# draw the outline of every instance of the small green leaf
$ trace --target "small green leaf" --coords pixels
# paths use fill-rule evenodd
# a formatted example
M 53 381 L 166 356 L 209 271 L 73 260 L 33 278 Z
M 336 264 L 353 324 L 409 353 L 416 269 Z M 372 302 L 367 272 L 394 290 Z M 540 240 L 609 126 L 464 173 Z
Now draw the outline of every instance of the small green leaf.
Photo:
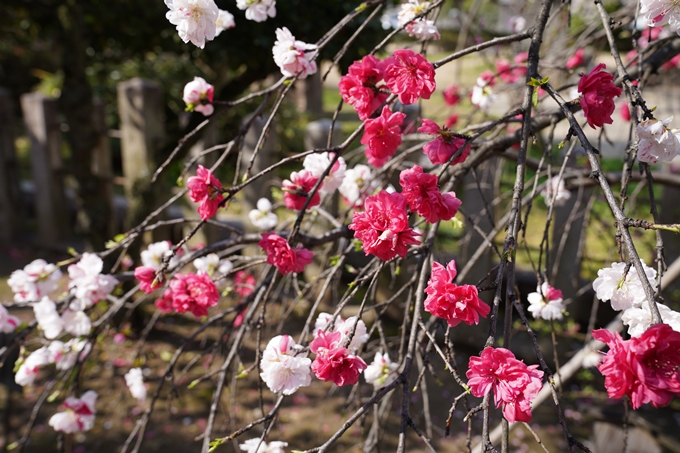
M 453 228 L 455 231 L 459 231 L 463 229 L 464 227 L 464 222 L 456 217 L 455 217 L 451 220 Z
M 394 272 L 395 276 L 399 276 L 400 275 L 401 267 L 399 266 L 397 266 Z
M 248 373 L 246 369 L 244 368 L 243 364 L 239 364 L 238 369 L 238 374 L 236 375 L 236 379 L 242 379 L 246 377 L 247 377 Z
M 78 253 L 73 247 L 69 247 L 68 246 L 67 251 L 71 256 L 77 256 L 78 254 Z
M 367 5 L 364 1 L 364 3 L 362 3 L 358 6 L 355 8 L 355 12 L 360 12 L 364 11 L 367 7 Z
M 112 240 L 110 240 L 105 243 L 105 248 L 107 249 L 111 249 L 117 247 L 118 243 Z
M 46 402 L 51 403 L 55 401 L 59 396 L 59 394 L 62 392 L 59 390 L 54 392 L 47 398 Z
M 532 101 L 533 107 L 537 107 L 539 98 L 538 97 L 538 89 L 539 88 L 535 87 L 532 94 Z
M 181 176 L 177 178 L 176 183 L 178 187 L 183 187 L 183 177 Z
M 354 246 L 354 251 L 357 252 L 361 251 L 363 248 L 363 242 L 358 239 L 354 239 L 353 238 L 352 243 Z
M 223 444 L 225 440 L 223 439 L 217 439 L 215 440 L 210 442 L 209 446 L 210 446 L 209 450 L 207 451 L 210 453 L 214 452 L 217 448 Z
M 330 257 L 329 258 L 329 265 L 333 267 L 337 265 L 340 259 L 340 255 L 334 255 Z
M 197 380 L 194 380 L 189 384 L 187 388 L 190 389 L 192 389 L 202 381 L 199 379 L 195 379 Z

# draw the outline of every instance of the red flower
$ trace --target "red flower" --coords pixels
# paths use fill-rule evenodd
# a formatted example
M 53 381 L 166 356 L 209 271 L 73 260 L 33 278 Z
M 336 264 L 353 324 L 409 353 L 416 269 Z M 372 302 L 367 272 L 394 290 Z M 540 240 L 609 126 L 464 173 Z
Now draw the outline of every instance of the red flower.
M 253 293 L 255 288 L 256 280 L 254 276 L 243 270 L 236 272 L 234 278 L 235 292 L 242 297 L 246 297 Z
M 434 165 L 446 163 L 465 143 L 465 139 L 454 136 L 452 132 L 446 127 L 440 128 L 434 121 L 427 119 L 423 119 L 423 124 L 417 131 L 436 136 L 436 139 L 428 143 L 423 147 L 423 151 L 428 157 Z M 457 158 L 453 160 L 452 164 L 463 162 L 467 157 L 471 147 L 468 145 Z
M 402 137 L 401 126 L 406 115 L 400 112 L 394 112 L 393 114 L 388 106 L 384 106 L 381 115 L 374 119 L 365 120 L 364 134 L 359 142 L 367 146 L 365 152 L 369 164 L 379 167 L 383 165 L 397 150 L 402 141 Z
M 321 330 L 319 330 L 315 339 L 310 343 L 310 350 L 318 355 L 312 364 L 311 369 L 316 375 L 320 379 L 324 381 L 331 381 L 340 386 L 357 384 L 359 376 L 363 370 L 367 368 L 366 363 L 359 357 L 348 353 L 346 349 L 339 344 L 342 337 L 342 332 L 325 333 Z
M 282 184 L 284 193 L 284 201 L 287 208 L 297 210 L 301 210 L 303 207 L 309 194 L 319 179 L 306 170 L 298 172 L 292 172 L 289 180 L 284 180 Z M 308 208 L 316 206 L 320 203 L 320 197 L 318 189 L 309 203 Z M 322 188 L 320 184 L 319 189 Z
M 570 70 L 583 65 L 584 63 L 584 48 L 578 48 L 575 52 L 566 62 L 566 69 Z
M 189 178 L 187 182 L 187 186 L 189 190 L 189 196 L 193 202 L 199 203 L 198 212 L 202 220 L 209 219 L 215 215 L 221 203 L 224 199 L 222 192 L 222 183 L 214 176 L 212 172 L 199 164 L 195 175 Z
M 494 401 L 497 407 L 503 406 L 503 415 L 511 423 L 516 421 L 529 422 L 531 418 L 531 402 L 536 396 L 542 387 L 541 380 L 544 372 L 536 369 L 538 365 L 527 366 L 523 361 L 517 360 L 512 352 L 503 348 L 496 348 L 486 347 L 479 357 L 470 357 L 469 368 L 466 374 L 471 393 L 477 397 L 484 397 L 492 388 L 494 393 Z
M 450 85 L 443 93 L 443 95 L 445 102 L 448 106 L 454 106 L 460 101 L 459 88 L 457 85 Z
M 446 129 L 450 129 L 458 123 L 459 117 L 456 113 L 452 114 L 446 119 L 445 124 Z
M 134 274 L 135 278 L 140 281 L 140 289 L 146 293 L 150 293 L 161 286 L 161 282 L 156 280 L 156 270 L 150 267 L 140 266 L 135 269 Z
M 517 82 L 520 78 L 526 75 L 526 67 L 521 67 L 513 66 L 506 60 L 496 60 L 495 67 L 496 65 L 496 71 L 502 80 L 507 83 L 513 83 Z M 519 54 L 516 58 L 520 57 L 523 54 Z
M 438 179 L 436 175 L 424 173 L 422 167 L 415 165 L 412 169 L 403 170 L 400 175 L 400 184 L 403 188 L 402 193 L 406 200 L 412 212 L 416 212 L 423 217 L 430 223 L 435 223 L 440 220 L 449 220 L 454 217 L 461 203 L 455 196 L 454 192 L 443 194 L 442 195 L 438 187 Z
M 435 76 L 435 72 L 432 64 L 428 62 L 426 58 L 407 49 L 402 49 L 394 52 L 393 56 L 385 60 L 384 80 L 391 91 L 399 96 L 399 102 L 406 105 L 416 103 L 421 96 L 424 99 L 429 99 L 436 87 Z
M 293 250 L 287 240 L 276 234 L 272 233 L 262 233 L 262 240 L 257 244 L 267 253 L 267 263 L 275 266 L 283 276 L 293 272 L 298 273 L 303 271 L 305 266 L 312 262 L 313 252 L 299 246 Z
M 480 315 L 486 318 L 490 312 L 490 307 L 478 297 L 477 287 L 473 285 L 456 285 L 453 281 L 457 274 L 455 261 L 451 260 L 446 267 L 437 262 L 433 262 L 431 276 L 425 291 L 428 295 L 424 303 L 425 310 L 434 315 L 447 321 L 448 325 L 452 327 L 464 322 L 469 325 L 478 324 Z
M 584 74 L 581 78 L 578 85 L 578 92 L 582 94 L 580 99 L 580 103 L 589 125 L 594 129 L 613 122 L 611 116 L 615 109 L 613 98 L 621 95 L 622 89 L 613 84 L 614 76 L 607 72 L 602 70 L 606 68 L 606 64 L 600 64 L 587 75 Z
M 388 261 L 398 255 L 402 258 L 406 256 L 409 245 L 421 243 L 416 239 L 417 234 L 408 224 L 408 217 L 406 209 L 406 199 L 400 193 L 390 193 L 386 191 L 381 191 L 377 195 L 368 197 L 364 203 L 365 212 L 354 212 L 353 217 L 353 223 L 349 225 L 349 229 L 355 231 L 354 237 L 362 241 L 365 254 L 372 254 L 384 261 Z
M 349 67 L 347 75 L 341 77 L 339 84 L 340 93 L 344 101 L 353 106 L 359 115 L 360 120 L 365 120 L 370 117 L 375 110 L 387 99 L 388 95 L 381 92 L 376 86 L 383 78 L 383 63 L 375 57 L 371 55 L 367 55 L 361 61 L 356 61 Z
M 219 294 L 214 283 L 207 274 L 196 274 L 189 273 L 185 274 L 175 274 L 173 279 L 164 293 L 162 299 L 157 300 L 155 304 L 158 309 L 164 312 L 168 312 L 175 311 L 179 313 L 190 312 L 198 317 L 207 315 L 209 307 L 217 305 L 219 298 Z
M 632 406 L 635 410 L 650 401 L 655 407 L 664 406 L 670 403 L 674 395 L 680 396 L 680 333 L 675 331 L 668 324 L 657 324 L 652 326 L 640 336 L 624 341 L 617 332 L 613 333 L 603 329 L 593 331 L 593 338 L 607 344 L 610 349 L 601 362 L 598 368 L 605 377 L 605 386 L 610 398 L 620 398 L 628 394 Z

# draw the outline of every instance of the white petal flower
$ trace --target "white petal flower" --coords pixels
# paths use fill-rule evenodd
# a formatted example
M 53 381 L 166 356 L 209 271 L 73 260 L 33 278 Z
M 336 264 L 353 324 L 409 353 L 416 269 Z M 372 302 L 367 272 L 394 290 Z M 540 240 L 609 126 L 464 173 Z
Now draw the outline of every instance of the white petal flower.
M 96 392 L 91 390 L 83 394 L 82 398 L 68 397 L 63 404 L 66 410 L 56 414 L 50 418 L 49 423 L 56 431 L 61 431 L 65 433 L 71 433 L 89 431 L 94 426 L 95 414 L 95 403 L 98 396 Z
M 643 334 L 652 324 L 652 318 L 648 303 L 644 302 L 640 307 L 632 307 L 622 312 L 622 320 L 624 324 L 628 326 L 628 332 L 631 337 L 637 337 Z M 664 304 L 656 303 L 661 316 L 663 323 L 667 324 L 674 330 L 680 332 L 680 313 L 674 311 Z
M 287 442 L 276 441 L 270 442 L 268 445 L 267 442 L 263 441 L 259 438 L 255 438 L 244 441 L 246 442 L 239 445 L 239 449 L 247 453 L 285 453 L 284 447 L 288 446 Z
M 330 173 L 325 178 L 319 192 L 326 194 L 331 194 L 340 187 L 345 177 L 346 171 L 346 161 L 340 156 L 333 166 Z M 314 177 L 319 178 L 326 170 L 329 166 L 334 156 L 331 153 L 325 152 L 324 153 L 312 154 L 306 156 L 303 162 L 304 169 L 310 172 Z
M 636 127 L 636 131 L 639 138 L 638 147 L 638 159 L 642 162 L 653 164 L 659 162 L 669 162 L 680 153 L 680 141 L 677 136 L 670 131 L 666 126 L 673 120 L 672 116 L 662 121 L 652 120 L 647 120 L 642 122 Z
M 378 352 L 375 355 L 374 360 L 364 371 L 364 377 L 367 383 L 373 384 L 376 389 L 389 385 L 398 377 L 398 364 L 391 361 L 389 355 Z
M 20 323 L 20 321 L 17 317 L 10 315 L 7 309 L 4 305 L 0 304 L 0 332 L 5 333 L 9 333 L 13 332 Z
M 255 21 L 256 22 L 261 22 L 266 21 L 268 17 L 272 18 L 276 16 L 276 0 L 237 0 L 237 7 L 241 10 L 246 10 L 245 15 L 246 19 Z
M 565 308 L 561 291 L 554 288 L 544 282 L 535 292 L 528 294 L 527 298 L 530 305 L 528 309 L 532 314 L 535 319 L 555 320 L 553 319 L 561 320 L 563 316 L 562 312 Z
M 427 40 L 429 39 L 440 40 L 440 35 L 438 29 L 432 20 L 418 19 L 408 24 L 405 28 L 406 31 L 409 35 L 418 39 L 423 39 Z
M 636 270 L 631 266 L 624 281 L 623 275 L 627 264 L 624 263 L 612 263 L 611 267 L 598 270 L 598 276 L 593 283 L 593 288 L 596 292 L 597 297 L 602 301 L 610 300 L 613 309 L 618 311 L 628 309 L 632 307 L 639 307 L 646 301 L 646 297 Z M 642 262 L 647 277 L 653 289 L 656 285 L 655 281 L 656 275 L 656 270 L 647 266 Z
M 65 343 L 57 340 L 50 343 L 47 348 L 50 355 L 49 359 L 50 363 L 55 363 L 57 370 L 69 370 L 75 365 L 78 359 L 84 359 L 91 350 L 91 344 L 86 340 L 79 340 L 74 338 Z
M 317 66 L 315 61 L 309 60 L 307 52 L 317 49 L 316 45 L 305 43 L 296 39 L 286 27 L 276 29 L 277 40 L 275 43 L 272 50 L 275 62 L 285 77 L 291 77 L 297 75 L 299 79 L 303 79 L 312 74 L 317 73 Z
M 512 33 L 518 33 L 522 31 L 526 28 L 527 22 L 525 18 L 521 16 L 511 16 L 508 20 L 508 27 Z
M 172 247 L 170 241 L 161 241 L 149 245 L 147 249 L 141 252 L 141 261 L 144 266 L 153 268 L 155 270 L 159 270 L 162 265 L 162 260 L 166 253 L 170 252 Z
M 214 108 L 212 104 L 214 95 L 214 86 L 208 83 L 202 77 L 194 77 L 194 80 L 186 84 L 183 91 L 183 100 L 187 105 L 187 110 L 194 110 L 201 113 L 205 116 L 209 116 L 214 112 Z
M 91 330 L 91 321 L 88 315 L 82 311 L 75 311 L 68 309 L 61 315 L 64 322 L 64 330 L 74 336 L 84 336 L 89 334 Z
M 281 335 L 275 337 L 270 340 L 262 355 L 261 366 L 262 371 L 260 376 L 271 391 L 275 393 L 281 392 L 285 395 L 291 395 L 301 387 L 311 385 L 311 360 L 303 354 L 296 355 L 299 351 L 300 347 L 296 344 L 293 338 L 287 335 Z
M 73 293 L 79 303 L 70 305 L 73 310 L 86 308 L 105 298 L 110 294 L 118 283 L 115 278 L 107 274 L 102 274 L 103 262 L 97 255 L 89 253 L 84 253 L 81 259 L 77 264 L 73 264 L 68 267 L 69 276 L 71 280 L 69 288 L 73 289 Z
M 488 109 L 498 96 L 494 94 L 492 88 L 488 84 L 480 85 L 478 78 L 478 83 L 473 87 L 472 92 L 471 99 L 471 103 L 476 106 L 483 110 Z
M 23 270 L 17 270 L 13 272 L 8 280 L 9 285 L 15 294 L 14 298 L 15 302 L 22 302 L 37 301 L 57 289 L 59 280 L 62 276 L 61 271 L 53 264 L 49 264 L 44 260 L 38 259 L 25 266 Z
M 323 312 L 319 313 L 315 322 L 314 332 L 313 333 L 315 339 L 319 330 L 325 331 L 328 325 L 331 321 L 333 319 L 333 315 L 328 313 Z M 342 322 L 342 318 L 338 317 L 338 322 Z
M 583 359 L 582 364 L 583 368 L 593 368 L 600 364 L 601 359 L 605 356 L 599 352 L 601 351 L 590 351 Z
M 38 372 L 41 367 L 50 363 L 50 354 L 46 347 L 41 347 L 30 354 L 21 364 L 15 375 L 15 382 L 21 386 L 32 385 Z
M 398 26 L 402 27 L 414 20 L 415 17 L 425 11 L 430 5 L 429 1 L 409 0 L 401 5 L 401 9 L 398 15 Z
M 221 32 L 227 29 L 234 28 L 235 26 L 234 16 L 227 11 L 223 10 L 219 10 L 219 11 L 216 23 L 216 31 L 215 36 L 219 36 Z
M 557 177 L 551 177 L 542 190 L 541 190 L 540 194 L 543 198 L 547 206 L 555 196 L 554 203 L 555 206 L 562 206 L 565 202 L 571 198 L 571 193 L 565 187 L 564 180 L 560 179 Z
M 680 34 L 680 4 L 674 0 L 642 0 L 640 5 L 641 5 L 640 15 L 644 17 L 647 21 L 647 25 L 651 27 L 668 25 L 672 31 Z M 658 22 L 654 21 L 659 18 Z
M 339 188 L 339 191 L 349 205 L 353 205 L 359 207 L 363 206 L 363 202 L 371 193 L 378 186 L 378 182 L 374 180 L 370 167 L 360 164 L 345 172 L 345 177 Z
M 257 203 L 257 209 L 254 209 L 249 212 L 249 218 L 252 224 L 257 228 L 261 230 L 270 230 L 275 228 L 278 223 L 278 217 L 272 210 L 272 204 L 267 198 L 260 198 Z
M 61 333 L 64 327 L 64 322 L 57 311 L 55 302 L 44 296 L 41 301 L 33 304 L 33 308 L 36 320 L 41 331 L 42 329 L 46 339 L 56 339 Z
M 142 400 L 146 399 L 147 391 L 143 381 L 143 373 L 141 368 L 132 368 L 125 374 L 125 378 L 126 384 L 132 395 L 132 396 L 138 400 Z
M 219 10 L 213 0 L 164 0 L 170 11 L 166 12 L 166 17 L 176 28 L 181 39 L 186 43 L 190 41 L 199 48 L 204 48 L 206 40 L 213 40 L 216 35 L 216 26 Z
M 356 316 L 349 317 L 345 320 L 339 316 L 335 319 L 334 328 L 331 332 L 341 332 L 342 336 L 338 340 L 339 344 L 344 345 L 347 339 L 351 333 L 357 320 Z M 365 343 L 368 341 L 369 337 L 365 323 L 361 319 L 357 323 L 355 332 L 351 342 L 347 347 L 348 351 L 353 354 Z M 316 339 L 319 330 L 325 331 L 328 325 L 333 318 L 332 314 L 321 312 L 317 317 L 313 334 Z

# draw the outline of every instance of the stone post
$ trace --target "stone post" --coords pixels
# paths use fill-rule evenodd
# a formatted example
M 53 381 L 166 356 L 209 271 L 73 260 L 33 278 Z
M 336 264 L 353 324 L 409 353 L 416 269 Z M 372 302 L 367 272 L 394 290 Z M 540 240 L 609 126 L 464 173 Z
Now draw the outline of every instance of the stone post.
M 321 115 L 323 112 L 323 87 L 321 79 L 321 75 L 319 71 L 302 80 L 298 80 L 295 84 L 297 105 L 300 111 L 309 113 L 313 115 Z
M 269 167 L 279 160 L 280 150 L 278 144 L 278 140 L 274 120 L 272 123 L 267 136 L 253 163 L 250 174 L 252 176 Z M 254 121 L 244 138 L 241 159 L 241 175 L 244 172 L 253 156 L 257 143 L 267 121 L 267 116 L 259 116 Z M 246 187 L 243 192 L 245 198 L 242 204 L 244 211 L 244 220 L 247 226 L 250 222 L 247 219 L 248 212 L 254 208 L 259 198 L 265 197 L 271 199 L 270 190 L 271 185 L 267 182 L 272 180 L 270 177 L 261 178 Z M 252 118 L 252 114 L 244 118 L 243 123 L 247 122 Z
M 92 163 L 92 173 L 104 181 L 106 185 L 104 190 L 106 198 L 101 202 L 109 204 L 108 212 L 111 213 L 106 234 L 111 237 L 118 233 L 116 230 L 117 221 L 114 203 L 112 158 L 109 143 L 108 129 L 106 125 L 106 118 L 105 107 L 103 101 L 95 98 L 93 111 L 95 128 L 98 138 L 96 148 L 94 149 Z

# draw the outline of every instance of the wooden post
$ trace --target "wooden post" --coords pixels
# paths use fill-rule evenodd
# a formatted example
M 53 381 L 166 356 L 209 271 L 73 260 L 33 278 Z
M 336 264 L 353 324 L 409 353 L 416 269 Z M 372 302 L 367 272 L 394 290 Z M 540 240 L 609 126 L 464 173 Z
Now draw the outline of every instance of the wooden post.
M 58 113 L 57 100 L 46 97 L 40 93 L 28 93 L 21 96 L 21 104 L 27 132 L 31 142 L 31 158 L 33 178 L 35 185 L 35 202 L 38 225 L 38 242 L 44 245 L 53 245 L 67 238 L 68 227 L 68 211 L 65 199 L 63 180 L 63 170 L 60 152 L 61 142 L 61 132 L 57 117 Z
M 92 173 L 104 181 L 106 185 L 104 190 L 107 197 L 101 202 L 109 204 L 110 218 L 108 224 L 108 229 L 106 235 L 111 237 L 120 232 L 116 230 L 116 225 L 118 225 L 114 203 L 112 158 L 109 144 L 108 129 L 106 123 L 106 118 L 105 107 L 103 101 L 99 99 L 95 99 L 93 108 L 95 129 L 98 137 L 98 142 L 93 154 L 92 165 Z
M 0 88 L 0 133 L 0 240 L 4 242 L 12 239 L 19 230 L 24 214 L 21 208 L 21 197 L 18 167 L 15 149 L 13 128 L 15 123 L 12 108 L 12 101 L 8 92 Z

